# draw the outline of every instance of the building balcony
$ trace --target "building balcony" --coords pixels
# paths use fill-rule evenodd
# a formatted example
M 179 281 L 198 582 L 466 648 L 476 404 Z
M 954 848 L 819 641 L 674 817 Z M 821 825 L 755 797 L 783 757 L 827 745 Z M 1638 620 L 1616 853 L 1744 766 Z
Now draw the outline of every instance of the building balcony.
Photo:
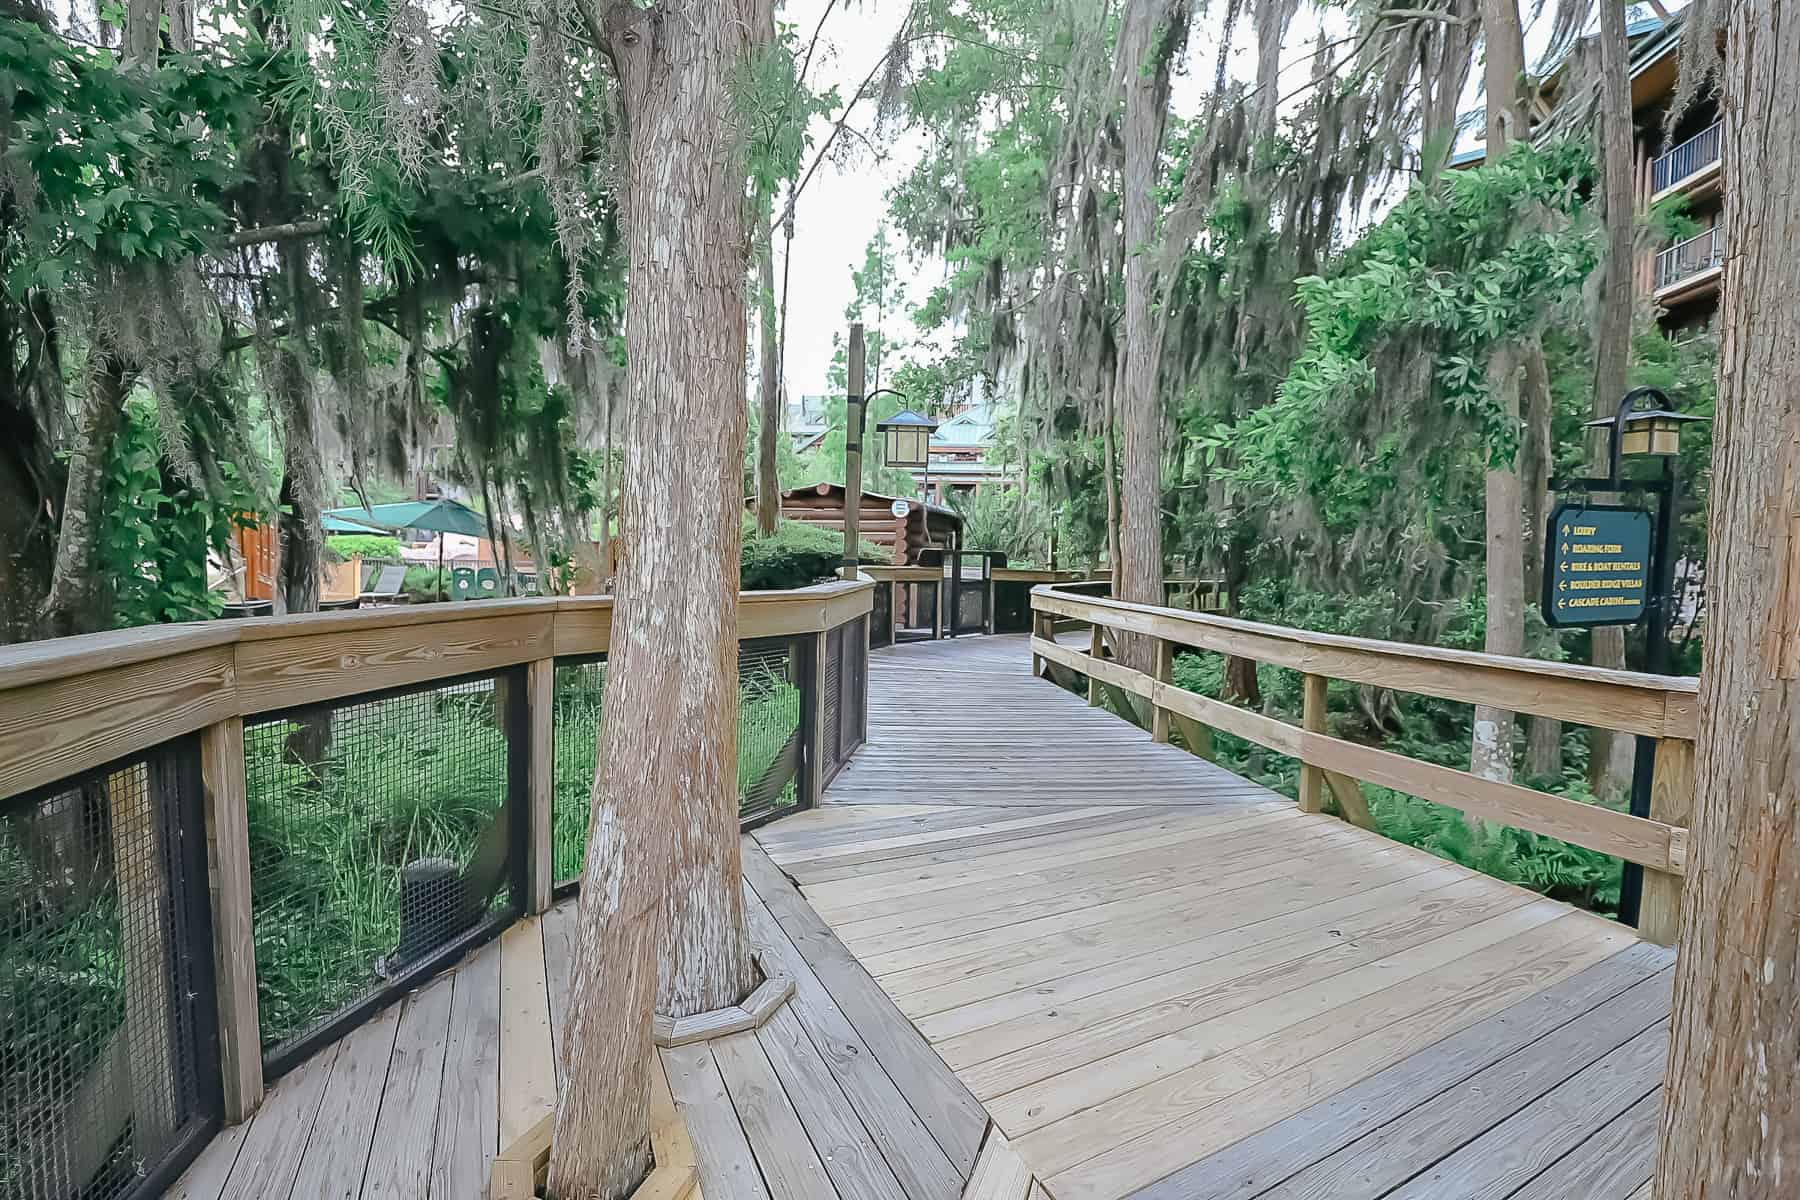
M 1722 138 L 1722 124 L 1715 123 L 1656 158 L 1651 167 L 1651 204 L 1670 196 L 1683 193 L 1696 193 L 1717 187 L 1720 170 Z
M 1654 300 L 1665 307 L 1716 292 L 1721 275 L 1727 246 L 1726 230 L 1722 222 L 1696 236 L 1677 243 L 1656 255 Z

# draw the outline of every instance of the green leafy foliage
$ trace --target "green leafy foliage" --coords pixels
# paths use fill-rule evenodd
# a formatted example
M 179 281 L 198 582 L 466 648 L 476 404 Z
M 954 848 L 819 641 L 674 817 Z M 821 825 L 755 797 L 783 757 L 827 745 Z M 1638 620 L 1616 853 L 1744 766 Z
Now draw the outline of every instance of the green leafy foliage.
M 327 538 L 327 548 L 341 559 L 346 560 L 355 557 L 378 559 L 399 559 L 400 542 L 397 537 L 382 535 L 338 535 Z
M 841 534 L 797 521 L 781 519 L 773 536 L 756 537 L 753 522 L 745 519 L 739 578 L 742 590 L 783 590 L 803 587 L 832 578 L 843 560 L 844 540 Z M 866 542 L 861 547 L 862 562 L 882 562 L 883 557 L 877 548 Z

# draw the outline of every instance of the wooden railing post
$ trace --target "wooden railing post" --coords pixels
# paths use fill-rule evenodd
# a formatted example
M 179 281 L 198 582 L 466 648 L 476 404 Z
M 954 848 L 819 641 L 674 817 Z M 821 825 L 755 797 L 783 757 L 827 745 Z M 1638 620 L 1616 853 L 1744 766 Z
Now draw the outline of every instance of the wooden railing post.
M 1096 623 L 1091 626 L 1090 657 L 1096 660 L 1104 659 L 1105 644 L 1102 626 Z M 1102 685 L 1093 675 L 1088 676 L 1088 704 L 1092 707 L 1101 707 Z
M 203 729 L 201 745 L 212 916 L 213 945 L 223 1087 L 223 1118 L 232 1125 L 248 1119 L 263 1100 L 264 1084 L 252 916 L 244 737 L 242 718 L 233 717 Z
M 1684 739 L 1662 738 L 1656 744 L 1650 818 L 1683 829 L 1691 827 L 1695 782 L 1695 742 Z M 1645 869 L 1637 928 L 1641 936 L 1660 945 L 1671 946 L 1677 942 L 1684 875 Z
M 555 659 L 538 659 L 527 664 L 526 681 L 529 767 L 528 772 L 528 912 L 541 914 L 550 907 L 554 878 L 552 815 L 554 795 L 554 735 Z
M 1327 678 L 1309 673 L 1303 676 L 1303 693 L 1302 726 L 1307 732 L 1326 733 L 1327 691 Z M 1303 812 L 1317 813 L 1323 810 L 1325 784 L 1323 769 L 1303 762 L 1300 770 L 1299 793 L 1299 807 Z
M 1172 644 L 1164 638 L 1155 638 L 1153 677 L 1162 684 L 1171 682 L 1173 649 Z M 1168 710 L 1151 703 L 1151 729 L 1153 741 L 1160 743 L 1168 743 L 1170 734 L 1170 723 Z

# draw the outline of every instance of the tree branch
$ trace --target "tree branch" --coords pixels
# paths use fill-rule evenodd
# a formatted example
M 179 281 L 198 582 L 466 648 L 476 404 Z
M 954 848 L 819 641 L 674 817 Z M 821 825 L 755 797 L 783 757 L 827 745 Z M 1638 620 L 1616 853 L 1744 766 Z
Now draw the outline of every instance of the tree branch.
M 316 219 L 261 227 L 233 232 L 224 239 L 224 245 L 228 248 L 239 248 L 281 241 L 305 239 L 320 236 L 328 231 L 331 223 L 326 219 Z

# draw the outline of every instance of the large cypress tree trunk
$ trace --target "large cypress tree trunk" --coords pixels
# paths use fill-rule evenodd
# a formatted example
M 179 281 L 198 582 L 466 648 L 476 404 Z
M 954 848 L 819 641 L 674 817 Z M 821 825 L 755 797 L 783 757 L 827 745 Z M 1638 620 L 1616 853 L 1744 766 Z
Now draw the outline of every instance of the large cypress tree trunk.
M 1800 11 L 1791 0 L 1746 0 L 1729 8 L 1722 93 L 1725 210 L 1731 241 L 1722 301 L 1717 413 L 1706 577 L 1708 589 L 1692 853 L 1684 899 L 1656 1195 L 1665 1200 L 1793 1196 L 1800 1174 L 1800 860 L 1800 560 L 1800 275 L 1800 49 Z
M 1592 415 L 1596 418 L 1612 417 L 1628 385 L 1633 296 L 1632 249 L 1635 215 L 1633 173 L 1633 130 L 1624 6 L 1603 2 L 1600 7 L 1601 76 L 1600 81 L 1601 141 L 1606 242 L 1601 264 L 1602 284 L 1594 325 L 1594 389 Z M 1595 728 L 1590 735 L 1589 783 L 1599 797 L 1620 796 L 1628 786 L 1633 766 L 1634 738 Z M 1625 667 L 1625 637 L 1623 627 L 1604 627 L 1591 630 L 1591 662 L 1598 667 Z M 1608 468 L 1608 433 L 1603 428 L 1589 431 L 1586 460 L 1589 476 L 1603 476 Z
M 652 1006 L 679 1016 L 734 1004 L 749 990 L 751 970 L 742 905 L 736 801 L 736 619 L 745 413 L 743 382 L 747 327 L 742 284 L 747 264 L 745 180 L 731 87 L 766 20 L 759 0 L 642 7 L 620 0 L 606 12 L 604 34 L 618 79 L 629 139 L 625 193 L 629 253 L 628 386 L 634 413 L 625 435 L 615 617 L 572 983 L 571 1016 L 548 1184 L 554 1198 L 620 1200 L 642 1177 L 649 1161 L 646 1092 Z
M 59 637 L 101 629 L 106 621 L 107 593 L 98 562 L 105 469 L 123 419 L 124 403 L 135 371 L 117 354 L 96 353 L 77 424 L 75 442 L 67 464 L 65 490 L 60 509 L 54 563 L 40 623 L 41 637 Z
M 1125 293 L 1123 394 L 1121 399 L 1123 468 L 1120 507 L 1120 557 L 1116 590 L 1122 600 L 1159 605 L 1163 602 L 1161 487 L 1162 413 L 1158 388 L 1161 354 L 1161 327 L 1153 311 L 1156 283 L 1153 255 L 1148 252 L 1155 233 L 1158 160 L 1167 117 L 1170 26 L 1174 7 L 1163 0 L 1128 0 L 1120 34 L 1117 72 L 1123 83 Z M 1150 646 L 1142 638 L 1122 638 L 1122 658 L 1139 670 L 1150 670 Z
M 1523 587 L 1522 492 L 1516 462 L 1487 471 L 1485 491 L 1486 598 L 1487 602 L 1484 649 L 1493 654 L 1519 655 L 1523 648 Z M 1485 88 L 1487 99 L 1486 157 L 1490 163 L 1502 157 L 1513 140 L 1528 136 L 1521 23 L 1516 0 L 1481 0 L 1480 10 L 1485 43 Z M 1509 780 L 1512 773 L 1513 713 L 1480 704 L 1474 710 L 1471 770 L 1486 778 Z M 1520 421 L 1521 348 L 1504 344 L 1493 351 L 1487 373 L 1492 403 L 1500 406 L 1515 429 Z

